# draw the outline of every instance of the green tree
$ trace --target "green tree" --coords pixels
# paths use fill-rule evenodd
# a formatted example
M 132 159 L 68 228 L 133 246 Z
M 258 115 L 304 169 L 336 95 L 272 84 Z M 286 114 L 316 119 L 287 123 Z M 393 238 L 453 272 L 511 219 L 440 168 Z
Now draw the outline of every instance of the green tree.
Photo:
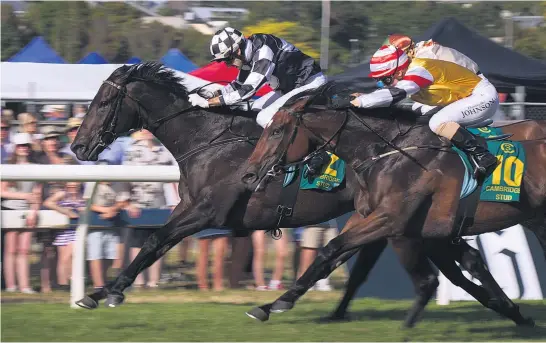
M 15 15 L 14 15 L 12 6 L 2 2 L 1 9 L 1 57 L 2 61 L 6 60 L 15 54 L 24 46 L 22 40 L 21 33 L 19 30 L 19 23 Z

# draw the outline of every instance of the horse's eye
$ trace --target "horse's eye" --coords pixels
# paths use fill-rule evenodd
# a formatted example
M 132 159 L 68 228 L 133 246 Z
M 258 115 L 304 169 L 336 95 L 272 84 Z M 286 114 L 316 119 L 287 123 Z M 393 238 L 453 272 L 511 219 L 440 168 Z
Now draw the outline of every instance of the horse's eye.
M 108 105 L 108 101 L 102 101 L 99 103 L 99 107 L 104 107 Z
M 282 134 L 282 132 L 281 128 L 275 128 L 272 132 L 272 136 L 278 136 Z

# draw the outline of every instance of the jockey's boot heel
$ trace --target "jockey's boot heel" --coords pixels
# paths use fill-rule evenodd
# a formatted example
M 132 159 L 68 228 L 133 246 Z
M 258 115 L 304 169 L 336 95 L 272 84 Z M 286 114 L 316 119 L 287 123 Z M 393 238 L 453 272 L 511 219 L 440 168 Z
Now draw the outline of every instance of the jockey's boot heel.
M 454 145 L 469 155 L 475 166 L 474 176 L 477 180 L 480 177 L 486 177 L 494 171 L 498 163 L 498 159 L 494 155 L 489 152 L 485 139 L 476 136 L 460 126 L 451 140 Z

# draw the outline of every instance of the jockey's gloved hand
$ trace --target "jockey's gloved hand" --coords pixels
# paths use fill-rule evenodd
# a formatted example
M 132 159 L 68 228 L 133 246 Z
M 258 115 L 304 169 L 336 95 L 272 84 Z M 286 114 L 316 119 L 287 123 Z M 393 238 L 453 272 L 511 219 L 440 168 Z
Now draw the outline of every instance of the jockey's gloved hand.
M 188 98 L 192 105 L 193 106 L 198 106 L 204 108 L 208 108 L 209 106 L 208 100 L 204 98 L 197 94 L 190 94 Z
M 338 109 L 350 107 L 350 98 L 344 95 L 340 94 L 335 94 L 337 95 L 332 96 L 330 103 L 330 107 L 336 109 Z
M 331 158 L 329 154 L 325 150 L 321 150 L 316 154 L 309 160 L 308 165 L 309 171 L 307 176 L 310 182 L 316 177 L 320 176 L 321 173 L 324 167 L 330 162 Z

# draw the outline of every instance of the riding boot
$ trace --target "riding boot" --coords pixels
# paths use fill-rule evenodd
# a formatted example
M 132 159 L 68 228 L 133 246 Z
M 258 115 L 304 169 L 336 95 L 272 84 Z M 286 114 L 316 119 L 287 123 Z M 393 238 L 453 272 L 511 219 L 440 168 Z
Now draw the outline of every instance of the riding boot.
M 324 150 L 320 150 L 317 154 L 312 157 L 307 163 L 309 170 L 307 174 L 308 179 L 310 183 L 315 177 L 319 176 L 325 166 L 329 163 L 331 159 L 329 154 Z
M 474 176 L 477 180 L 480 175 L 484 177 L 484 178 L 494 171 L 498 163 L 498 159 L 488 151 L 486 140 L 481 137 L 477 137 L 470 132 L 460 126 L 451 140 L 454 145 L 466 153 L 471 159 L 475 165 Z

